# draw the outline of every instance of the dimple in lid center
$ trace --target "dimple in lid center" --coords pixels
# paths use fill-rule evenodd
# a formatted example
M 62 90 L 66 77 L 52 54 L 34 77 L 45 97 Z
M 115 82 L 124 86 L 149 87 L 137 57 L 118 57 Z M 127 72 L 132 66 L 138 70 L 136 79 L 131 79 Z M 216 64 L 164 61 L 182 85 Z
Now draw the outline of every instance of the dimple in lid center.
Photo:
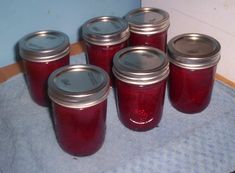
M 62 73 L 55 78 L 54 81 L 56 86 L 61 90 L 72 93 L 86 93 L 93 90 L 101 85 L 102 81 L 102 80 L 101 76 L 97 73 L 93 71 L 79 71 L 79 73 L 76 72 L 78 71 L 70 71 L 68 72 Z
M 27 40 L 26 44 L 27 46 L 28 47 L 35 50 L 46 50 L 53 49 L 62 44 L 63 44 L 64 40 L 64 38 L 60 36 L 56 35 L 55 35 L 41 34 L 43 35 L 38 35 Z
M 111 34 L 119 32 L 122 27 L 120 23 L 113 21 L 98 21 L 100 22 L 95 22 L 90 25 L 89 27 L 92 32 L 100 34 Z
M 214 51 L 215 51 L 215 48 L 209 41 L 197 39 L 189 39 L 185 38 L 187 39 L 180 39 L 175 41 L 174 46 L 177 51 L 187 56 L 192 57 L 204 57 L 210 54 Z
M 161 57 L 156 56 L 156 55 L 149 52 L 141 51 L 138 51 L 134 52 L 129 52 L 128 54 L 124 54 L 119 60 L 121 65 L 122 66 L 127 69 L 136 71 L 140 70 L 141 71 L 147 71 L 155 69 L 161 66 L 162 66 L 163 62 L 163 58 Z
M 157 23 L 165 18 L 161 15 L 162 14 L 151 12 L 152 11 L 148 11 L 146 12 L 142 12 L 135 14 L 133 14 L 131 21 L 136 22 L 134 23 L 146 24 L 150 24 Z

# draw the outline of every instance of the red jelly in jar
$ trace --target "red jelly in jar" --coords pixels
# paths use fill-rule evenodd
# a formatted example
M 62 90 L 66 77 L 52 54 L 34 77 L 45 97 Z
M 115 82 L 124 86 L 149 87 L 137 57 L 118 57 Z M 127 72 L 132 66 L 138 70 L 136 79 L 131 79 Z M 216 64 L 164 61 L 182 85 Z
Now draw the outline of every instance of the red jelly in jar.
M 166 51 L 167 37 L 167 31 L 169 27 L 170 23 L 169 19 L 169 15 L 167 12 L 160 9 L 143 7 L 145 8 L 141 8 L 130 11 L 125 17 L 129 24 L 130 29 L 130 33 L 129 44 L 132 46 L 142 45 L 151 46 L 159 49 L 165 52 Z
M 48 81 L 48 94 L 52 101 L 54 123 L 58 141 L 62 149 L 71 155 L 82 156 L 90 155 L 99 150 L 103 143 L 105 138 L 106 122 L 106 118 L 107 98 L 110 86 L 109 83 L 109 76 L 105 71 L 98 67 L 90 65 L 70 65 L 58 69 L 51 74 Z
M 216 71 L 216 66 L 220 58 L 220 45 L 218 41 L 211 37 L 206 35 L 193 33 L 184 34 L 177 36 L 170 40 L 168 47 L 168 51 L 170 63 L 169 87 L 169 97 L 172 105 L 178 110 L 184 113 L 197 113 L 203 111 L 207 107 L 210 102 L 213 86 L 215 73 Z
M 126 48 L 120 51 L 115 55 L 114 59 L 114 63 L 113 72 L 116 78 L 115 82 L 117 103 L 119 116 L 120 119 L 123 124 L 130 129 L 137 131 L 146 131 L 151 129 L 157 126 L 161 120 L 164 102 L 166 83 L 167 77 L 169 73 L 168 60 L 164 52 L 163 52 L 158 49 L 144 46 L 142 47 L 132 47 Z
M 40 31 L 29 34 L 22 38 L 19 43 L 20 54 L 23 59 L 26 75 L 27 80 L 31 96 L 36 103 L 42 106 L 49 106 L 49 99 L 47 93 L 47 81 L 50 74 L 56 69 L 69 64 L 69 56 L 70 48 L 69 39 L 67 35 L 63 33 L 58 31 L 47 30 L 45 31 Z
M 83 38 L 85 41 L 87 59 L 89 63 L 98 66 L 102 68 L 110 75 L 111 79 L 111 86 L 112 84 L 112 67 L 113 57 L 115 53 L 122 49 L 122 48 L 127 47 L 127 41 L 130 35 L 129 30 L 128 24 L 124 19 L 116 17 L 105 16 L 101 17 L 94 18 L 88 21 L 83 25 L 82 30 L 83 34 Z

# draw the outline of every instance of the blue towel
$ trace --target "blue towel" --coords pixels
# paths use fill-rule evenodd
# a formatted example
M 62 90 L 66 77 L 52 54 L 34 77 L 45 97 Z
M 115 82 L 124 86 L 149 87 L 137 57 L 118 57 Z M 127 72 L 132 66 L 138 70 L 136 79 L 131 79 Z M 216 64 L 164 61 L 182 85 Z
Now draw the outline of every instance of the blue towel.
M 108 173 L 151 173 L 155 172 L 164 173 L 218 173 L 228 173 L 235 170 L 235 91 L 219 82 L 215 82 L 211 103 L 206 110 L 201 113 L 193 115 L 184 114 L 177 111 L 171 106 L 166 95 L 162 120 L 157 128 L 146 132 L 134 132 L 124 127 L 118 120 L 113 91 L 111 90 L 108 99 L 107 122 L 107 128 L 105 142 L 101 149 L 93 155 L 85 157 L 78 157 L 72 156 L 62 151 L 57 142 L 50 117 L 50 111 L 46 108 L 39 106 L 33 102 L 29 94 L 24 78 L 23 74 L 19 74 L 6 82 L 0 85 L 0 173 Z M 85 63 L 85 58 L 84 53 L 71 58 L 71 64 L 81 63 Z

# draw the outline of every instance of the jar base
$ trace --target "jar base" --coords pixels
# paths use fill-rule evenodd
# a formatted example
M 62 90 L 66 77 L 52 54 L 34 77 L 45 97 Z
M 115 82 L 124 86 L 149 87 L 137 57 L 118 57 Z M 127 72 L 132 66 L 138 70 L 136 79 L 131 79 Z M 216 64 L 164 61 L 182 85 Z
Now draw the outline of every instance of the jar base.
M 60 147 L 63 151 L 72 156 L 80 157 L 84 157 L 92 155 L 96 153 L 100 150 L 103 145 L 105 139 L 104 138 L 101 144 L 94 149 L 90 151 L 86 152 L 76 151 L 72 151 L 68 149 L 67 149 L 58 141 Z
M 159 127 L 159 122 L 157 125 L 153 125 L 149 126 L 149 124 L 146 128 L 146 126 L 138 127 L 135 125 L 131 125 L 130 127 L 130 124 L 128 124 L 124 123 L 121 119 L 121 121 L 124 126 L 125 127 L 130 130 L 138 132 L 144 132 L 152 130 L 155 128 Z
M 174 108 L 175 109 L 180 112 L 182 112 L 180 113 L 190 114 L 194 115 L 202 112 L 208 107 L 209 103 L 203 107 L 199 109 L 195 110 L 191 109 L 191 110 L 183 108 L 181 108 L 173 103 L 171 101 L 171 104 Z

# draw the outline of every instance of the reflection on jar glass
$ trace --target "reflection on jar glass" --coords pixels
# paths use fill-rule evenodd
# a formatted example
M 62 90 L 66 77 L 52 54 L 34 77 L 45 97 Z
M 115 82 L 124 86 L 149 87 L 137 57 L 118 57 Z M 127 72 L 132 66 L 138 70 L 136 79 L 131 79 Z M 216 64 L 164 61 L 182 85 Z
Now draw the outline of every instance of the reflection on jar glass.
M 121 121 L 124 125 L 130 129 L 137 131 L 144 131 L 149 130 L 157 126 L 161 120 L 164 102 L 166 83 L 167 77 L 169 73 L 168 62 L 165 53 L 155 48 L 140 46 L 142 47 L 132 47 L 126 48 L 120 51 L 115 55 L 114 59 L 114 63 L 113 72 L 116 78 L 115 83 L 116 94 L 118 110 L 119 117 Z

